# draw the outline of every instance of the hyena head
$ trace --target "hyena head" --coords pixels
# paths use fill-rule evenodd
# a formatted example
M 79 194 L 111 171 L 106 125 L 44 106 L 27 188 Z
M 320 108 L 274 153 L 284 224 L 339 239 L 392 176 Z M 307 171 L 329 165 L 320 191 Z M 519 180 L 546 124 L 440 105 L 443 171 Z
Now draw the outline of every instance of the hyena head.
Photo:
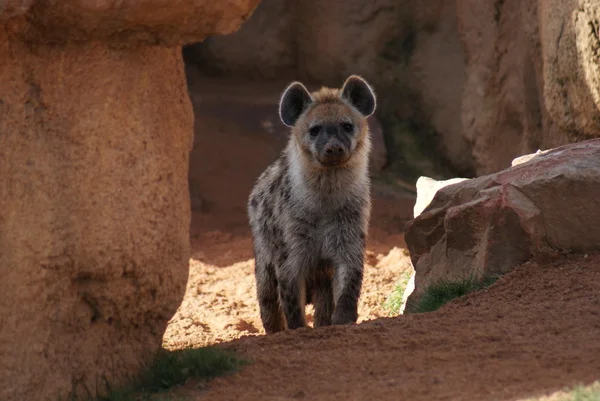
M 368 83 L 359 76 L 353 75 L 348 77 L 341 89 L 323 88 L 311 94 L 301 82 L 294 82 L 287 87 L 280 100 L 279 111 L 280 117 L 285 125 L 292 127 L 292 138 L 313 167 L 324 168 L 335 168 L 353 164 L 353 160 L 367 159 L 371 146 L 367 118 L 375 111 L 376 101 L 374 92 Z

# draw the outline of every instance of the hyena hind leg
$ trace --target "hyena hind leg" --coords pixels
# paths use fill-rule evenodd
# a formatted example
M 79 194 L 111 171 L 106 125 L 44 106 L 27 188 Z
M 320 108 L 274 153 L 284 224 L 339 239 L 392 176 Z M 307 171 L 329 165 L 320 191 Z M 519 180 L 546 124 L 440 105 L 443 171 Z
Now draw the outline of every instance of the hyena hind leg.
M 332 324 L 332 316 L 334 308 L 334 304 L 332 282 L 332 278 L 328 271 L 318 275 L 313 285 L 314 316 L 314 327 L 328 326 Z
M 261 320 L 264 328 L 267 334 L 271 334 L 285 330 L 286 327 L 283 313 L 280 306 L 278 292 L 278 286 L 273 265 L 267 263 L 256 261 L 256 275 L 257 295 L 260 311 Z

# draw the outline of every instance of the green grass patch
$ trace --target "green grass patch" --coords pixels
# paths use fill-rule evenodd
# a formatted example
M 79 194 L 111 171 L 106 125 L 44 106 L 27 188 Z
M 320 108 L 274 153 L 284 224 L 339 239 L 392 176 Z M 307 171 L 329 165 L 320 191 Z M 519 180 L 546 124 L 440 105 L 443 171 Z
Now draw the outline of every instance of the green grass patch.
M 558 399 L 561 401 L 600 401 L 600 382 L 596 382 L 589 386 L 577 386 L 571 391 L 566 394 L 561 398 Z
M 422 313 L 435 311 L 445 304 L 452 300 L 463 296 L 474 291 L 480 290 L 494 283 L 498 278 L 498 276 L 491 276 L 482 279 L 478 279 L 474 277 L 470 277 L 463 279 L 453 281 L 445 280 L 441 280 L 427 287 L 425 291 L 419 300 L 415 309 L 415 313 Z
M 392 292 L 387 297 L 383 304 L 383 309 L 387 312 L 390 317 L 398 316 L 400 313 L 400 309 L 402 305 L 403 296 L 412 272 L 408 271 L 403 273 L 396 283 L 394 288 Z
M 243 362 L 232 353 L 221 349 L 213 348 L 209 348 L 190 349 L 171 352 L 161 352 L 157 357 L 152 365 L 144 372 L 138 385 L 140 389 L 145 392 L 156 392 L 167 389 L 184 383 L 190 378 L 208 380 L 236 371 Z
M 162 350 L 158 353 L 153 362 L 136 377 L 131 380 L 130 385 L 125 388 L 112 389 L 108 382 L 106 386 L 108 396 L 89 396 L 84 400 L 91 401 L 183 401 L 164 392 L 184 383 L 191 379 L 196 380 L 201 384 L 216 377 L 226 375 L 234 372 L 249 362 L 238 357 L 230 351 L 211 347 L 204 348 L 170 351 Z M 80 401 L 80 398 L 68 398 L 69 401 Z

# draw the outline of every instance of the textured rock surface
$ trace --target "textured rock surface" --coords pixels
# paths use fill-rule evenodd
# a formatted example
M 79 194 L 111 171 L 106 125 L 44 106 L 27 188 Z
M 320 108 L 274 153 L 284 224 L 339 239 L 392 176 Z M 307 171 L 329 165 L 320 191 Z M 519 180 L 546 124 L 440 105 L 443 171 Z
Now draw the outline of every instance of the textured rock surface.
M 4 401 L 55 401 L 75 389 L 80 394 L 102 392 L 105 378 L 116 387 L 158 351 L 167 322 L 176 310 L 184 294 L 188 271 L 190 208 L 188 186 L 188 156 L 192 145 L 193 115 L 186 87 L 180 47 L 142 45 L 137 27 L 141 27 L 155 39 L 147 37 L 142 42 L 170 44 L 187 40 L 189 34 L 200 40 L 205 33 L 226 33 L 237 27 L 256 1 L 229 2 L 220 6 L 207 1 L 120 1 L 9 1 L 0 3 L 0 295 L 0 399 Z M 53 31 L 42 39 L 32 34 L 43 30 Z M 168 28 L 180 20 L 179 28 Z
M 550 114 L 560 127 L 580 137 L 598 137 L 600 130 L 600 66 L 598 62 L 600 47 L 600 3 L 596 0 L 574 0 L 566 1 L 554 0 L 546 1 L 539 0 L 538 13 L 543 67 L 544 91 L 545 104 Z
M 203 39 L 210 35 L 219 34 L 229 34 L 237 30 L 250 15 L 260 0 L 235 0 L 224 3 L 201 0 L 126 0 L 122 1 L 106 0 L 91 1 L 71 0 L 10 0 L 4 6 L 0 5 L 0 20 L 26 13 L 28 22 L 20 27 L 20 34 L 30 40 L 49 42 L 100 40 L 109 41 L 118 46 L 127 46 L 138 43 L 159 44 L 175 46 Z
M 453 0 L 410 1 L 378 0 L 367 3 L 358 1 L 264 0 L 255 14 L 238 33 L 227 37 L 214 37 L 190 49 L 199 64 L 212 72 L 231 73 L 257 78 L 270 78 L 287 75 L 297 78 L 322 80 L 332 85 L 350 73 L 361 73 L 374 84 L 383 106 L 377 113 L 385 124 L 382 112 L 413 122 L 419 127 L 407 138 L 403 137 L 393 142 L 397 148 L 406 147 L 406 141 L 418 141 L 433 129 L 436 134 L 428 146 L 437 148 L 437 159 L 446 157 L 461 171 L 488 174 L 509 167 L 512 158 L 541 149 L 547 149 L 575 141 L 600 136 L 600 69 L 597 59 L 600 48 L 599 36 L 600 2 L 593 0 L 505 0 L 501 1 Z M 394 132 L 386 126 L 386 136 Z
M 417 181 L 416 185 L 417 195 L 416 201 L 413 210 L 413 217 L 415 218 L 420 215 L 431 202 L 436 194 L 440 189 L 450 185 L 458 183 L 466 180 L 466 178 L 455 178 L 447 180 L 438 181 L 428 177 L 420 177 Z
M 473 143 L 473 152 L 479 173 L 490 173 L 509 166 L 512 158 L 541 148 L 545 149 L 582 139 L 600 136 L 600 113 L 598 109 L 598 85 L 600 78 L 597 61 L 597 54 L 599 46 L 597 16 L 600 11 L 600 5 L 597 1 L 577 0 L 566 1 L 510 0 L 495 3 L 472 0 L 459 0 L 457 4 L 460 33 L 467 59 L 467 83 L 465 87 L 463 103 L 463 122 L 467 139 Z
M 599 248 L 600 228 L 600 219 L 597 212 L 600 208 L 600 138 L 561 147 L 539 154 L 527 161 L 495 174 L 465 181 L 439 189 L 432 201 L 419 216 L 407 224 L 406 241 L 416 273 L 414 291 L 408 299 L 407 311 L 413 307 L 427 286 L 438 279 L 455 279 L 476 276 L 505 273 L 517 265 L 529 259 L 535 253 L 548 247 L 562 250 L 585 251 Z

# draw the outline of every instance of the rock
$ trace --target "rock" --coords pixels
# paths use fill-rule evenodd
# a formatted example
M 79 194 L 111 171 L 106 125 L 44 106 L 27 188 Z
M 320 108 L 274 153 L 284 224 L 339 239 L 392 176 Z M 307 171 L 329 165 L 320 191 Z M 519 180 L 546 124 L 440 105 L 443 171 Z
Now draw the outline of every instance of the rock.
M 413 293 L 415 286 L 415 273 L 414 266 L 410 277 L 408 281 L 405 289 L 403 293 L 402 302 L 399 312 L 399 314 L 404 314 L 408 300 L 409 296 Z
M 420 215 L 425 208 L 430 204 L 438 190 L 447 186 L 464 181 L 467 178 L 455 178 L 447 180 L 439 181 L 423 176 L 418 179 L 416 184 L 417 196 L 413 214 L 415 218 Z
M 27 23 L 20 26 L 19 33 L 27 39 L 39 42 L 57 42 L 70 41 L 79 42 L 95 40 L 109 41 L 115 46 L 121 47 L 142 44 L 177 46 L 182 44 L 200 41 L 208 36 L 218 34 L 224 35 L 235 32 L 240 26 L 253 12 L 260 0 L 234 0 L 226 4 L 202 0 L 132 0 L 124 1 L 104 0 L 92 1 L 70 0 L 50 0 L 34 2 L 27 0 L 9 0 L 8 5 L 1 9 L 0 20 L 5 18 L 4 11 L 10 16 L 27 13 Z
M 438 181 L 428 177 L 423 177 L 418 178 L 416 185 L 417 195 L 415 203 L 413 216 L 415 218 L 421 214 L 425 208 L 427 208 L 438 191 L 443 188 L 467 180 L 466 178 L 455 178 L 447 180 Z M 413 265 L 413 269 L 409 280 L 403 294 L 402 305 L 400 309 L 401 315 L 404 311 L 409 297 L 413 292 L 415 287 L 415 278 L 416 272 Z
M 8 19 L 17 16 L 25 14 L 29 9 L 32 5 L 34 0 L 3 0 L 0 3 L 0 21 Z
M 465 181 L 439 189 L 430 204 L 406 226 L 406 241 L 416 273 L 414 291 L 408 299 L 407 311 L 414 307 L 427 286 L 440 279 L 452 280 L 473 275 L 477 277 L 506 273 L 538 252 L 550 248 L 582 252 L 599 248 L 600 228 L 600 216 L 597 212 L 600 208 L 600 138 L 556 148 L 537 155 L 528 161 L 494 174 Z
M 567 2 L 558 0 L 538 0 L 539 32 L 541 46 L 542 70 L 544 83 L 543 90 L 544 103 L 550 115 L 563 130 L 574 133 L 574 137 L 578 139 L 600 136 L 600 67 L 598 63 L 598 52 L 600 48 L 599 34 L 600 4 L 597 0 L 580 0 Z
M 231 35 L 210 37 L 200 43 L 190 44 L 183 49 L 186 60 L 200 66 L 205 70 L 223 75 L 241 75 L 271 79 L 279 79 L 285 72 L 293 69 L 296 64 L 295 46 L 290 45 L 298 15 L 294 15 L 290 2 L 286 0 L 262 0 L 250 19 L 245 23 L 239 31 Z M 289 79 L 298 79 L 290 75 Z
M 270 79 L 285 76 L 295 79 L 318 80 L 327 85 L 336 85 L 350 73 L 363 74 L 375 87 L 382 107 L 377 112 L 388 136 L 395 134 L 384 117 L 412 122 L 417 127 L 405 141 L 416 142 L 435 133 L 428 146 L 435 148 L 434 160 L 447 159 L 462 175 L 487 174 L 507 168 L 516 156 L 600 136 L 600 68 L 597 62 L 600 3 L 595 0 L 506 0 L 497 2 L 474 0 L 447 1 L 443 0 L 417 1 L 375 0 L 367 4 L 356 0 L 345 3 L 310 0 L 264 0 L 248 23 L 236 35 L 213 37 L 189 50 L 198 65 L 212 73 L 257 79 Z M 390 164 L 402 154 L 395 149 L 388 149 Z M 431 169 L 428 164 L 417 161 L 413 167 Z M 395 147 L 404 148 L 406 144 L 401 140 Z
M 533 153 L 526 155 L 521 156 L 516 158 L 512 161 L 511 166 L 515 166 L 529 161 L 539 155 L 549 152 L 550 150 L 541 151 L 539 148 L 535 153 Z
M 116 389 L 152 358 L 161 345 L 164 329 L 182 301 L 188 276 L 190 207 L 188 188 L 188 155 L 191 147 L 194 118 L 187 91 L 179 44 L 189 39 L 200 40 L 208 33 L 226 33 L 236 28 L 255 6 L 257 1 L 210 2 L 206 1 L 7 1 L 0 2 L 0 294 L 0 399 L 7 401 L 71 399 L 72 389 L 80 396 L 105 392 L 105 380 Z M 157 42 L 166 46 L 148 46 Z
M 379 121 L 375 115 L 373 115 L 368 118 L 368 122 L 371 135 L 372 146 L 369 169 L 371 174 L 374 175 L 378 173 L 383 169 L 387 162 L 387 152 L 382 127 Z

